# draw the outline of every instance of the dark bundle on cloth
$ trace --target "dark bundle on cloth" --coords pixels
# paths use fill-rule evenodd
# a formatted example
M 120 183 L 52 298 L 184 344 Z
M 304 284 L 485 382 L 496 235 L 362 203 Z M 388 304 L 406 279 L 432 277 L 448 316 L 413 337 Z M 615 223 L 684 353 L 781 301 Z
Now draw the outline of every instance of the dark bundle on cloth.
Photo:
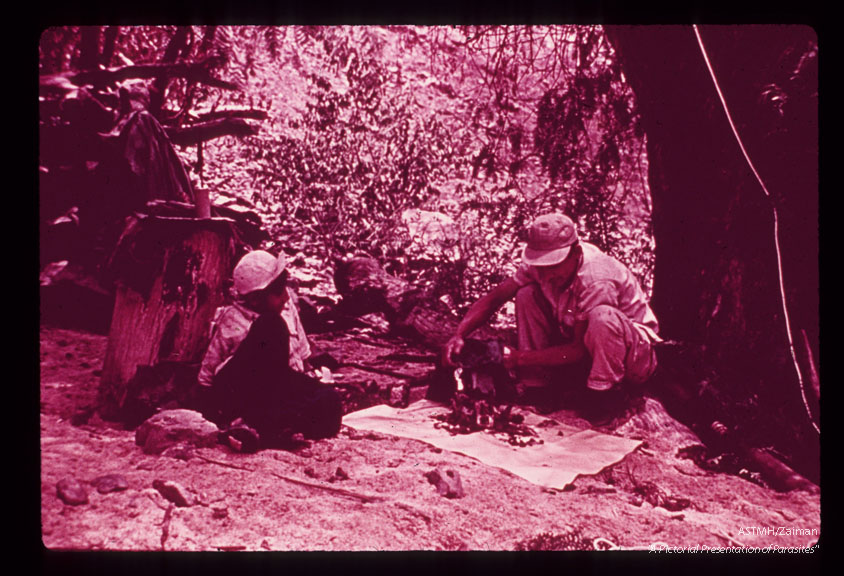
M 471 396 L 494 398 L 498 402 L 502 403 L 512 401 L 516 394 L 513 380 L 503 364 L 504 343 L 499 339 L 483 340 L 469 338 L 465 340 L 464 346 L 457 360 L 460 368 L 439 367 L 433 372 L 426 397 L 431 400 L 445 403 L 459 391 Z

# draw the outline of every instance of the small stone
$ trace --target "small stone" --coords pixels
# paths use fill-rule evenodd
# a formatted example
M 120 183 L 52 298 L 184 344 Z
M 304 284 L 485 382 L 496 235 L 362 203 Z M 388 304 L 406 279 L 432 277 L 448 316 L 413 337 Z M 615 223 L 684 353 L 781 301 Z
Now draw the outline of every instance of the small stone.
M 429 482 L 435 485 L 439 494 L 448 498 L 460 498 L 465 495 L 459 475 L 455 470 L 444 470 L 437 468 L 425 474 Z
M 334 478 L 341 480 L 345 480 L 349 479 L 349 475 L 340 467 L 338 466 L 335 472 Z
M 192 506 L 194 502 L 193 498 L 188 494 L 185 488 L 176 482 L 169 481 L 153 480 L 153 486 L 164 498 L 180 507 L 185 507 Z
M 108 474 L 95 479 L 93 483 L 99 493 L 104 494 L 128 489 L 128 483 L 125 477 L 119 474 Z
M 261 542 L 260 546 L 262 549 L 267 550 L 271 550 L 271 548 L 267 540 L 265 539 Z
M 212 507 L 212 517 L 215 519 L 220 520 L 228 518 L 228 509 L 224 507 Z
M 659 505 L 669 511 L 676 512 L 686 509 L 691 505 L 691 501 L 689 499 L 670 496 L 666 496 L 660 499 Z
M 316 474 L 313 468 L 311 467 L 306 467 L 303 471 L 305 475 L 311 478 L 316 478 Z
M 394 407 L 405 408 L 409 405 L 410 387 L 406 384 L 390 387 L 389 404 Z
M 88 502 L 88 497 L 87 493 L 81 484 L 75 478 L 65 478 L 57 483 L 57 496 L 68 505 L 80 505 Z

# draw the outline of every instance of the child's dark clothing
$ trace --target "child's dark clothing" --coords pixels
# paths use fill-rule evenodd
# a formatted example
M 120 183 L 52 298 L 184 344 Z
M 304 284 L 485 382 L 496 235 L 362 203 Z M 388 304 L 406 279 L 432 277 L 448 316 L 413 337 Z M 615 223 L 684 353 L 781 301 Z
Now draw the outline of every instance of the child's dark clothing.
M 265 314 L 258 317 L 251 325 L 247 334 L 229 360 L 213 376 L 211 389 L 206 392 L 207 399 L 203 411 L 206 417 L 222 426 L 239 417 L 260 433 L 262 446 L 266 447 L 284 439 L 295 433 L 301 433 L 307 438 L 315 439 L 334 436 L 339 432 L 342 415 L 342 404 L 339 394 L 332 388 L 290 367 L 290 335 L 286 322 L 277 314 Z

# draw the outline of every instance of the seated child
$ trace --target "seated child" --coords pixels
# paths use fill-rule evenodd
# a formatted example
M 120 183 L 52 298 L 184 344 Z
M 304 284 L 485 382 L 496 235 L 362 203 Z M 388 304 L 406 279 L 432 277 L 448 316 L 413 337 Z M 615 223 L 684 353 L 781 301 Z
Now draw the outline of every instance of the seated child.
M 241 429 L 255 429 L 262 447 L 284 446 L 295 433 L 311 439 L 335 436 L 339 432 L 342 415 L 342 402 L 337 391 L 302 373 L 304 362 L 310 350 L 287 284 L 286 261 L 282 253 L 277 258 L 267 252 L 258 250 L 246 254 L 236 266 L 233 275 L 235 302 L 218 310 L 212 328 L 212 337 L 199 371 L 200 409 L 206 417 L 225 429 L 236 419 Z M 243 451 L 257 449 L 258 439 L 247 433 Z

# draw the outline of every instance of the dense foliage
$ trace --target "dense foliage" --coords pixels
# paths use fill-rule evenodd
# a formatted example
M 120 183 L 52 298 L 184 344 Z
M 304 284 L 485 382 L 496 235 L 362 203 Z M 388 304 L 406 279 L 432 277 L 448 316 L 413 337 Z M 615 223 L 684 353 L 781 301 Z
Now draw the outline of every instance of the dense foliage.
M 95 53 L 103 67 L 159 62 L 203 61 L 239 91 L 183 79 L 154 83 L 152 96 L 161 102 L 155 112 L 168 125 L 178 125 L 183 119 L 236 105 L 269 112 L 256 136 L 219 138 L 180 151 L 197 186 L 207 187 L 218 202 L 233 198 L 248 202 L 261 213 L 275 240 L 287 249 L 329 262 L 350 253 L 363 252 L 377 257 L 393 272 L 433 289 L 436 294 L 459 308 L 513 271 L 518 259 L 519 233 L 534 216 L 547 209 L 562 209 L 578 220 L 585 238 L 627 262 L 649 289 L 653 252 L 644 148 L 631 93 L 599 27 L 155 27 L 61 28 L 46 30 L 41 41 L 41 74 L 83 69 Z

